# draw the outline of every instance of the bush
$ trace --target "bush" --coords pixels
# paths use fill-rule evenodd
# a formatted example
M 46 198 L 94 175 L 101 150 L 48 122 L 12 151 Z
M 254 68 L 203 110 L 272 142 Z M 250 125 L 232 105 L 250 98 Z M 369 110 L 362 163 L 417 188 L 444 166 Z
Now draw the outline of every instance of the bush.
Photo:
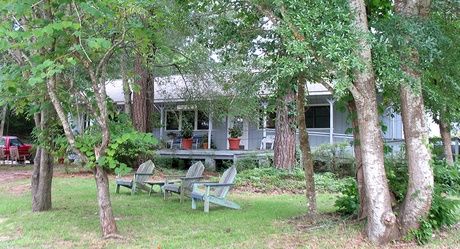
M 420 244 L 424 244 L 431 240 L 433 232 L 444 226 L 454 225 L 457 220 L 456 210 L 459 206 L 459 201 L 449 198 L 447 194 L 456 194 L 460 193 L 460 184 L 459 165 L 449 166 L 443 161 L 433 161 L 433 167 L 435 183 L 431 208 L 427 217 L 420 221 L 420 228 L 410 232 L 409 239 L 413 239 Z M 407 165 L 405 161 L 397 157 L 393 158 L 386 158 L 385 163 L 386 171 L 389 184 L 390 190 L 394 195 L 397 204 L 401 204 L 407 191 L 408 177 Z M 337 200 L 335 204 L 340 214 L 355 214 L 359 207 L 359 199 L 357 186 L 355 180 L 351 179 L 349 183 L 340 191 L 342 195 Z
M 345 184 L 344 184 L 340 190 L 341 196 L 336 199 L 334 206 L 338 208 L 337 212 L 343 215 L 356 215 L 359 208 L 360 203 L 359 202 L 359 195 L 357 185 L 355 179 L 349 178 Z
M 350 147 L 349 143 L 343 142 L 345 143 L 331 144 L 322 144 L 312 151 L 312 154 L 315 165 L 315 172 L 331 172 L 339 176 L 354 176 L 354 160 L 352 155 L 347 151 L 352 148 Z
M 253 154 L 252 154 L 248 156 L 237 160 L 235 164 L 237 169 L 239 172 L 256 168 L 267 167 L 272 167 L 273 165 L 273 158 L 269 156 L 262 158 L 257 157 L 257 155 Z M 231 165 L 227 166 L 230 167 L 230 166 Z
M 245 170 L 239 173 L 236 182 L 237 186 L 250 186 L 261 192 L 268 192 L 276 190 L 297 193 L 304 192 L 306 187 L 304 171 L 300 168 L 296 168 L 290 173 L 285 170 L 276 169 L 272 167 L 268 167 L 264 168 L 254 168 Z M 315 184 L 317 192 L 338 192 L 346 183 L 347 179 L 337 179 L 334 173 L 327 173 L 315 174 Z

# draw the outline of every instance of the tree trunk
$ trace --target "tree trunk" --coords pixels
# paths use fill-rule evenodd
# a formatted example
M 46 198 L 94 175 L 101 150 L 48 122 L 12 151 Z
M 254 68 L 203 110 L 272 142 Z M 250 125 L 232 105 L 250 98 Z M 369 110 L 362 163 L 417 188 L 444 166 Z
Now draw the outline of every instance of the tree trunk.
M 428 215 L 431 205 L 434 181 L 433 177 L 433 173 L 429 163 L 431 156 L 428 146 L 428 135 L 425 123 L 425 115 L 423 96 L 421 92 L 421 75 L 409 66 L 403 66 L 402 70 L 408 76 L 415 80 L 415 84 L 411 84 L 413 88 L 410 87 L 408 83 L 401 86 L 400 89 L 401 109 L 406 147 L 406 155 L 408 162 L 409 179 L 407 192 L 400 213 L 400 221 L 402 235 L 407 234 L 411 229 L 418 229 L 420 220 Z M 395 12 L 409 18 L 418 17 L 426 17 L 429 12 L 430 0 L 409 1 L 403 0 L 397 0 L 395 3 Z M 410 59 L 416 65 L 419 63 L 418 52 L 412 48 L 412 55 Z
M 300 76 L 297 80 L 297 104 L 296 102 L 297 110 L 297 116 L 298 126 L 300 141 L 300 146 L 302 157 L 302 162 L 305 174 L 306 184 L 306 194 L 308 202 L 308 214 L 313 217 L 317 211 L 316 198 L 314 177 L 313 160 L 312 158 L 308 132 L 306 127 L 305 106 L 305 81 L 304 77 Z
M 151 131 L 150 117 L 153 106 L 151 106 L 151 101 L 148 95 L 152 95 L 153 89 L 153 79 L 147 69 L 143 65 L 142 56 L 138 55 L 135 62 L 135 70 L 137 77 L 138 75 L 137 83 L 139 86 L 139 92 L 135 92 L 133 96 L 133 108 L 132 112 L 133 118 L 133 122 L 136 129 L 141 132 L 146 132 Z
M 359 39 L 359 47 L 357 53 L 366 67 L 362 70 L 354 72 L 354 82 L 349 89 L 355 100 L 358 117 L 359 133 L 359 138 L 361 149 L 364 179 L 368 208 L 367 225 L 366 232 L 370 241 L 377 244 L 385 244 L 397 236 L 396 217 L 392 210 L 391 203 L 391 198 L 384 167 L 383 140 L 381 134 L 380 121 L 377 109 L 376 87 L 371 55 L 371 49 L 367 39 L 363 38 Z M 369 34 L 369 31 L 364 0 L 349 0 L 350 8 L 354 14 L 354 25 L 357 31 L 363 34 Z
M 401 228 L 402 234 L 406 234 L 409 230 L 418 228 L 420 219 L 427 216 L 430 209 L 434 184 L 433 173 L 430 164 L 431 155 L 428 146 L 428 136 L 425 124 L 423 98 L 421 93 L 416 94 L 409 86 L 402 85 L 400 90 L 401 104 L 401 109 L 405 139 L 406 153 L 408 164 L 409 179 L 407 193 L 400 212 Z
M 105 169 L 97 165 L 94 170 L 94 174 L 97 188 L 97 192 L 99 208 L 99 214 L 102 233 L 104 238 L 117 237 L 118 232 L 115 220 L 113 215 L 110 197 L 109 190 L 109 183 L 107 173 Z
M 31 179 L 32 199 L 32 212 L 39 212 L 43 211 L 50 210 L 52 206 L 51 195 L 52 180 L 53 172 L 52 157 L 46 149 L 42 147 L 38 147 L 36 153 L 34 160 L 34 165 Z M 49 113 L 45 110 L 41 110 L 41 115 L 36 114 L 34 118 L 36 127 L 40 128 L 41 132 L 46 132 L 46 128 L 48 124 L 49 116 L 48 118 Z
M 126 65 L 128 58 L 127 59 L 127 54 L 124 52 L 122 52 L 121 60 L 120 62 L 120 66 L 122 77 L 123 88 L 124 98 L 124 111 L 131 119 L 132 115 L 132 106 L 131 99 L 132 95 L 128 80 L 127 70 Z
M 2 110 L 0 116 L 1 119 L 0 124 L 0 137 L 4 135 L 5 135 L 4 132 L 4 128 L 6 119 L 6 115 L 8 110 L 8 107 L 6 103 L 2 108 Z
M 438 125 L 440 130 L 440 134 L 442 139 L 443 147 L 444 151 L 445 159 L 448 165 L 453 165 L 454 163 L 452 150 L 451 143 L 452 145 L 451 134 L 451 128 L 450 124 L 446 122 L 441 119 L 440 121 L 439 119 Z
M 357 111 L 356 108 L 356 104 L 354 100 L 350 100 L 347 104 L 347 108 L 349 112 L 351 117 L 351 121 L 353 132 L 353 140 L 355 159 L 355 164 L 356 178 L 358 189 L 360 206 L 358 212 L 358 218 L 359 220 L 363 219 L 367 217 L 368 209 L 364 179 L 363 166 L 362 161 L 361 148 L 361 144 L 359 140 L 359 126 L 358 121 L 356 115 Z
M 293 115 L 289 115 L 289 109 L 292 103 L 295 103 L 295 94 L 291 91 L 290 91 L 284 95 L 284 99 L 277 102 L 277 104 L 275 140 L 274 145 L 274 164 L 276 168 L 281 169 L 287 169 L 291 171 L 296 162 L 295 152 L 296 144 L 295 116 L 294 118 Z

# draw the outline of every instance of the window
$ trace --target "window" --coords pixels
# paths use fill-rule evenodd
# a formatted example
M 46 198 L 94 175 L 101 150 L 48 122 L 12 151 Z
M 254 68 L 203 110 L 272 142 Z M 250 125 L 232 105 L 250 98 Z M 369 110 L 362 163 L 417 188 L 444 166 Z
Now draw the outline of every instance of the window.
M 179 130 L 179 112 L 177 111 L 166 111 L 166 130 Z
M 271 129 L 275 129 L 276 121 L 276 111 L 272 112 L 267 112 L 266 115 L 266 124 L 265 128 Z M 259 125 L 259 129 L 263 129 L 264 127 L 264 117 L 263 110 L 261 110 L 260 113 Z
M 200 130 L 205 130 L 209 129 L 209 120 L 208 116 L 204 113 L 200 111 L 198 111 L 197 116 L 197 129 Z
M 190 124 L 194 130 L 209 130 L 209 117 L 203 112 L 195 110 L 185 110 L 177 111 L 167 110 L 166 113 L 166 130 L 180 130 L 186 123 Z
M 18 139 L 11 139 L 10 142 L 10 146 L 16 146 L 18 147 L 23 145 L 23 143 Z
M 184 127 L 184 124 L 188 123 L 189 124 L 190 124 L 193 129 L 195 126 L 195 111 L 191 110 L 192 111 L 182 111 L 181 115 L 182 121 L 182 126 L 180 127 Z
M 266 123 L 266 128 L 273 129 L 275 129 L 276 121 L 276 112 L 269 112 L 268 114 L 267 112 Z
M 307 128 L 330 128 L 330 107 L 328 106 L 309 106 L 311 107 L 307 107 L 306 112 L 305 110 Z
M 5 138 L 0 138 L 0 147 L 5 147 Z

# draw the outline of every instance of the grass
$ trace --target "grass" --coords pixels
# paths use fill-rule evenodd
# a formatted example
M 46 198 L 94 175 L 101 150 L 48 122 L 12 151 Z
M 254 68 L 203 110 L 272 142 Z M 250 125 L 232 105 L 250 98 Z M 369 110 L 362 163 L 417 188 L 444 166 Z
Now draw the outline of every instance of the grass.
M 318 195 L 318 208 L 322 215 L 319 222 L 312 226 L 308 225 L 309 221 L 303 218 L 291 219 L 304 215 L 306 208 L 305 197 L 301 195 L 271 195 L 233 192 L 230 197 L 242 206 L 242 210 L 234 210 L 212 206 L 209 214 L 204 214 L 201 203 L 196 210 L 192 210 L 190 201 L 180 204 L 177 196 L 164 201 L 159 194 L 150 197 L 146 194 L 131 196 L 126 188 L 119 194 L 114 194 L 115 186 L 111 184 L 112 202 L 118 227 L 123 239 L 115 240 L 102 240 L 100 233 L 95 184 L 92 178 L 79 175 L 72 177 L 59 175 L 53 179 L 53 211 L 39 213 L 31 213 L 30 194 L 28 188 L 19 193 L 12 190 L 29 186 L 29 179 L 14 180 L 0 186 L 0 248 L 157 248 L 159 244 L 163 248 L 339 248 L 374 248 L 363 240 L 360 234 L 362 224 L 346 222 L 335 216 L 328 215 L 335 210 L 333 206 L 335 194 L 322 193 Z M 425 248 L 449 247 L 460 245 L 460 234 L 456 229 L 445 233 L 444 238 L 437 240 Z

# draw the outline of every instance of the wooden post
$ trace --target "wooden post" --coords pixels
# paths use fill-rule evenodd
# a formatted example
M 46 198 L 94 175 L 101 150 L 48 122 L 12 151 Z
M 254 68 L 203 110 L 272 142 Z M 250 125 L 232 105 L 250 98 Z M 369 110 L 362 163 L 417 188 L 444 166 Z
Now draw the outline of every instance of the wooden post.
M 332 145 L 334 142 L 334 119 L 333 117 L 334 113 L 333 111 L 334 105 L 333 105 L 335 101 L 332 99 L 327 99 L 328 103 L 329 101 L 330 111 L 330 129 L 329 136 L 330 144 Z
M 160 109 L 160 135 L 159 133 L 160 139 L 163 139 L 164 127 L 165 123 L 164 116 L 164 106 L 161 106 Z
M 212 121 L 212 115 L 210 112 L 208 119 L 209 117 L 208 126 L 208 149 L 211 149 L 211 145 L 212 129 L 213 124 Z

